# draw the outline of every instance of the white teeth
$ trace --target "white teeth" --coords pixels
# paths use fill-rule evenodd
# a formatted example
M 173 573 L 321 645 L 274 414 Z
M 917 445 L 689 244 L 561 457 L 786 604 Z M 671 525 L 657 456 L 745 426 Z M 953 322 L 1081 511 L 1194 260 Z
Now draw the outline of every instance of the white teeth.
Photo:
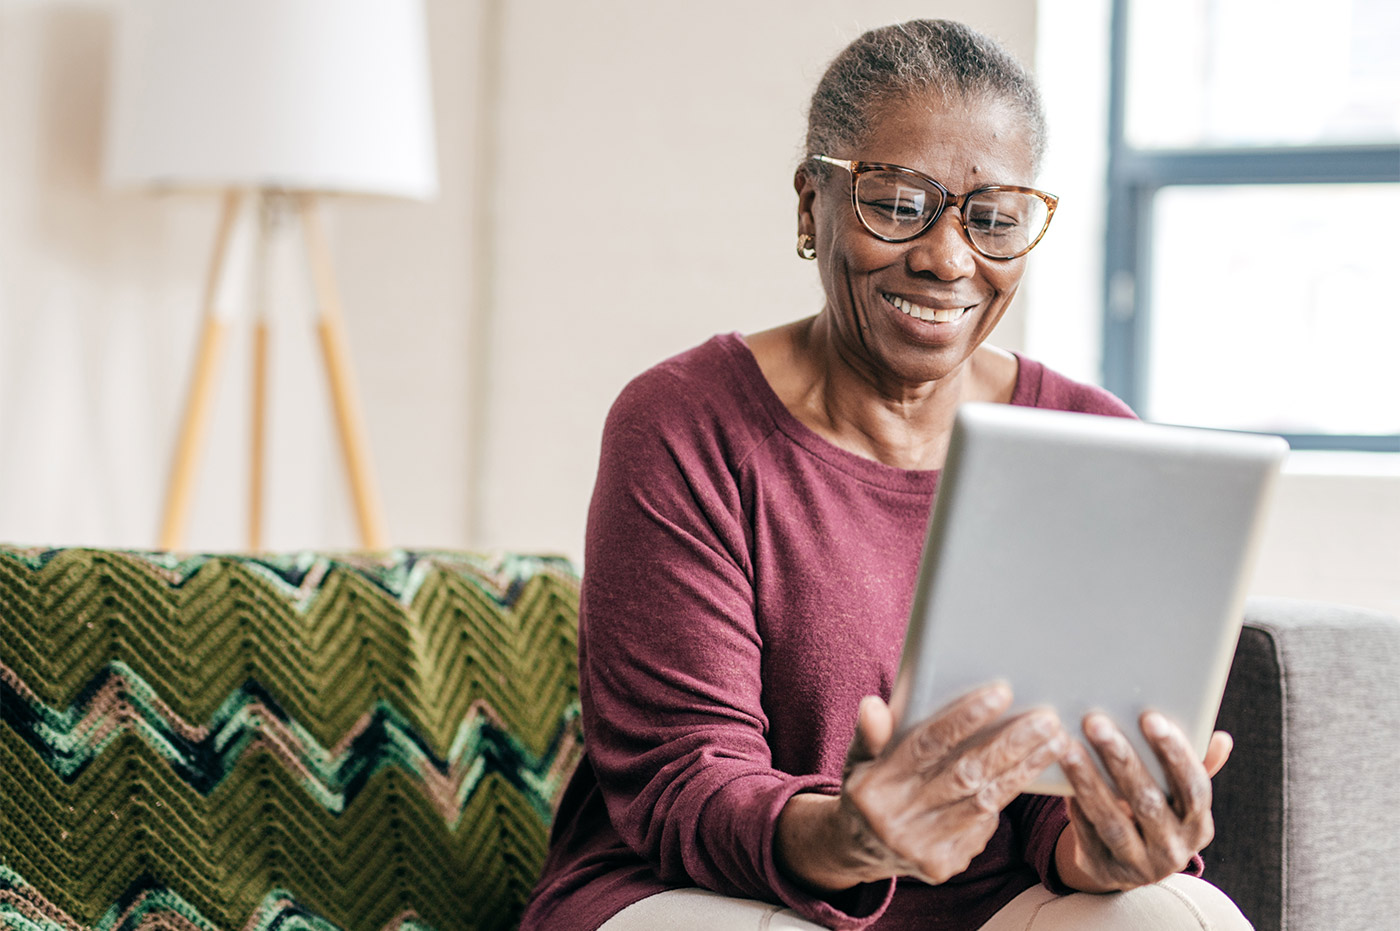
M 898 309 L 905 314 L 921 320 L 939 323 L 950 323 L 958 319 L 966 312 L 967 308 L 935 309 L 922 307 L 902 298 L 892 295 L 884 295 L 885 299 Z

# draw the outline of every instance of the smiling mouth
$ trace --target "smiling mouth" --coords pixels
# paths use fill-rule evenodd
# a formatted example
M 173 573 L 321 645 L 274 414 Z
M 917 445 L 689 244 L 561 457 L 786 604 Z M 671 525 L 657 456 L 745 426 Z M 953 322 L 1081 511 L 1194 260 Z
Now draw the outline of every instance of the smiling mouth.
M 939 323 L 949 323 L 954 322 L 961 318 L 971 308 L 962 307 L 943 309 L 936 309 L 924 307 L 894 295 L 882 293 L 882 298 L 892 306 L 906 315 L 928 322 Z

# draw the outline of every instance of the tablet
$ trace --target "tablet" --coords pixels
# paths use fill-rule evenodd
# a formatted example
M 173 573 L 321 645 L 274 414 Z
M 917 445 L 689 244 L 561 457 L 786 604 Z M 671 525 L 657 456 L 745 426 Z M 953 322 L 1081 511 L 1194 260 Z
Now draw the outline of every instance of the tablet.
M 1127 735 L 1164 789 L 1164 773 L 1140 732 L 1138 717 L 1146 709 L 1157 709 L 1179 725 L 1200 756 L 1205 755 L 1238 637 L 1246 588 L 1269 495 L 1288 447 L 1280 437 L 1152 425 L 1134 420 L 971 402 L 959 408 L 928 529 L 894 699 L 900 734 L 976 686 L 999 679 L 1012 685 L 1015 710 L 1047 705 L 1056 709 L 1067 729 L 1077 734 L 1085 712 L 1105 711 Z M 1073 794 L 1059 766 L 1052 766 L 1028 791 L 1043 794 Z

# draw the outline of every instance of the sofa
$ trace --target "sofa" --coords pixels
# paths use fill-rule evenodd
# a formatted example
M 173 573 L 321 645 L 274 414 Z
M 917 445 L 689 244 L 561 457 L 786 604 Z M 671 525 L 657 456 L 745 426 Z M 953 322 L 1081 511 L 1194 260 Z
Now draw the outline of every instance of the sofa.
M 0 930 L 203 929 L 470 931 L 513 927 L 544 857 L 551 814 L 582 749 L 575 660 L 578 583 L 563 559 L 525 555 L 394 551 L 382 554 L 199 555 L 0 546 Z M 1217 780 L 1217 840 L 1206 850 L 1208 876 L 1228 891 L 1260 929 L 1400 929 L 1400 621 L 1375 612 L 1302 602 L 1251 600 L 1220 718 L 1236 738 L 1235 756 Z

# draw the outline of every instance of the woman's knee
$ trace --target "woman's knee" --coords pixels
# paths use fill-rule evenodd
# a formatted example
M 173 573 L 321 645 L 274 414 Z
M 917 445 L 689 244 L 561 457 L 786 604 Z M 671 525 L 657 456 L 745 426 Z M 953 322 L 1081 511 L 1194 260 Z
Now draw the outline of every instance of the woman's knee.
M 1105 931 L 1121 929 L 1136 931 L 1246 931 L 1253 927 L 1229 897 L 1208 882 L 1191 876 L 1175 875 L 1161 882 L 1126 892 L 1103 895 L 1080 893 L 1060 897 L 1040 886 L 1028 890 L 1000 911 L 983 927 L 982 931 Z
M 1040 885 L 1027 890 L 997 913 L 980 931 L 1246 931 L 1253 927 L 1224 892 L 1204 881 L 1191 876 L 1175 875 L 1159 883 L 1126 892 L 1106 895 L 1079 893 L 1060 897 Z M 680 889 L 653 895 L 622 910 L 602 926 L 599 931 L 711 931 L 717 927 L 737 931 L 824 931 L 821 927 L 780 906 L 762 902 L 732 898 L 701 889 Z
M 744 931 L 825 931 L 823 927 L 809 922 L 782 906 L 756 901 L 728 897 L 709 891 L 697 889 L 679 889 L 656 894 L 627 907 L 603 924 L 599 931 L 713 931 L 717 929 Z

